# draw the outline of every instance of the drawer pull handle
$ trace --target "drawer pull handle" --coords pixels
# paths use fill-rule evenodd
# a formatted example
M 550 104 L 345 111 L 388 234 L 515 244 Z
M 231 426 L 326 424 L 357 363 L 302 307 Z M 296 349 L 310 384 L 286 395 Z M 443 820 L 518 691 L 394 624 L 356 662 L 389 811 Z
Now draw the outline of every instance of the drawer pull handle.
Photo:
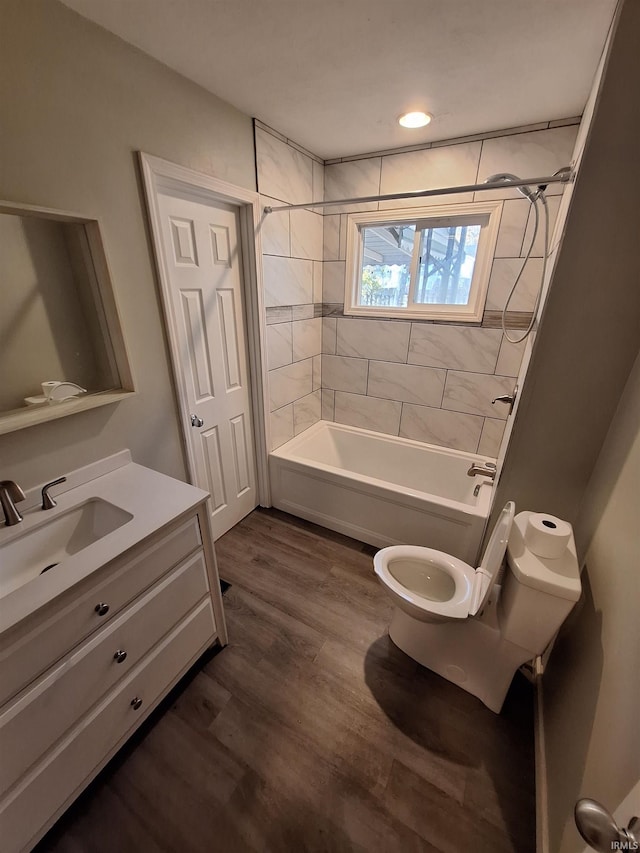
M 136 697 L 130 702 L 131 706 L 134 710 L 138 710 L 142 705 L 142 699 L 138 697 Z
M 99 616 L 103 616 L 107 614 L 109 610 L 109 605 L 105 603 L 97 603 L 94 609 Z
M 117 650 L 113 656 L 114 660 L 118 663 L 121 663 L 125 661 L 127 657 L 127 652 L 124 650 Z

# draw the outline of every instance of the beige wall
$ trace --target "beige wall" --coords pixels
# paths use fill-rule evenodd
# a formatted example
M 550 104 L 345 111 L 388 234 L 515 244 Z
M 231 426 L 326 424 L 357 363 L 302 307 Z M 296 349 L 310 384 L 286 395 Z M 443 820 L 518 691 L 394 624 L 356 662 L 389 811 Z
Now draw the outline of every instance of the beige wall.
M 640 324 L 640 290 L 637 286 L 638 266 L 637 244 L 640 215 L 640 171 L 637 167 L 637 141 L 640 130 L 640 112 L 635 101 L 631 109 L 627 93 L 640 87 L 640 67 L 635 50 L 640 33 L 640 4 L 625 3 L 570 203 L 563 240 L 558 254 L 539 333 L 536 337 L 530 367 L 497 492 L 495 513 L 510 498 L 521 509 L 544 510 L 575 523 L 590 476 L 637 353 Z
M 577 523 L 577 532 L 589 540 L 582 580 L 587 594 L 555 647 L 544 682 L 545 725 L 549 795 L 551 853 L 573 853 L 584 848 L 573 823 L 572 810 L 576 800 L 582 796 L 594 797 L 613 811 L 640 779 L 640 742 L 637 705 L 640 699 L 640 620 L 637 615 L 640 598 L 640 546 L 638 536 L 638 485 L 640 481 L 640 355 L 631 374 L 588 488 L 586 500 Z M 620 816 L 626 824 L 632 813 Z
M 549 821 L 549 853 L 576 853 L 585 849 L 572 821 L 574 804 L 582 796 L 592 796 L 614 811 L 640 779 L 640 751 L 637 719 L 640 661 L 640 642 L 637 606 L 640 590 L 640 553 L 638 545 L 638 483 L 640 479 L 640 360 L 638 354 L 640 319 L 637 242 L 640 213 L 640 172 L 637 167 L 637 140 L 640 129 L 640 109 L 627 98 L 640 84 L 637 45 L 640 34 L 640 5 L 628 1 L 622 6 L 591 123 L 580 130 L 578 149 L 587 131 L 581 164 L 545 308 L 497 496 L 496 508 L 512 497 L 520 509 L 547 510 L 573 522 L 579 553 L 584 564 L 582 599 L 568 619 L 553 650 L 543 682 Z M 632 814 L 620 815 L 625 823 Z
M 139 396 L 130 400 L 0 437 L 0 474 L 28 487 L 128 446 L 137 461 L 174 476 L 184 477 L 185 471 L 135 152 L 141 150 L 255 190 L 252 119 L 53 0 L 3 0 L 0 9 L 0 113 L 3 125 L 0 140 L 0 199 L 66 210 L 99 219 Z

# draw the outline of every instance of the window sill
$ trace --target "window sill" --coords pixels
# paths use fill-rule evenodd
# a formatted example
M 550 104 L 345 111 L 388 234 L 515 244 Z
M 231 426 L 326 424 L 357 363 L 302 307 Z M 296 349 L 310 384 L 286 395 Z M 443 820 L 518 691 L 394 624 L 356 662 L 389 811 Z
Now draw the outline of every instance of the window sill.
M 427 312 L 408 309 L 401 309 L 395 310 L 382 307 L 344 306 L 344 315 L 348 316 L 368 318 L 389 319 L 419 320 L 431 322 L 451 322 L 469 324 L 482 324 L 483 310 L 478 313 L 467 312 L 445 311 L 431 311 Z

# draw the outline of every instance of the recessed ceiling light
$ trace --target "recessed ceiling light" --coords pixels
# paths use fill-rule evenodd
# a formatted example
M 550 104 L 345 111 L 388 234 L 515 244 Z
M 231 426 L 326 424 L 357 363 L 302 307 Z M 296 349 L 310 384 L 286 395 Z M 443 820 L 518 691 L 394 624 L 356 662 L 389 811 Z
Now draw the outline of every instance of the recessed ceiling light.
M 419 128 L 428 125 L 432 119 L 431 115 L 427 113 L 419 111 L 411 112 L 402 115 L 398 120 L 400 125 L 407 128 Z

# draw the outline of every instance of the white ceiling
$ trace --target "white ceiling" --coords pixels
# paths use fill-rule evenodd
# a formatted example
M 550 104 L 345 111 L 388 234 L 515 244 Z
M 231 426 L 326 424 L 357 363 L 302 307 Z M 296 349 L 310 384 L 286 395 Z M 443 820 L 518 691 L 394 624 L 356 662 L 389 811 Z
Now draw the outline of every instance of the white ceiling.
M 582 112 L 617 0 L 63 0 L 64 3 L 247 113 L 259 119 L 324 159 L 439 140 L 577 115 Z M 434 114 L 433 124 L 423 130 L 404 130 L 397 125 L 398 115 L 411 109 L 423 109 Z

